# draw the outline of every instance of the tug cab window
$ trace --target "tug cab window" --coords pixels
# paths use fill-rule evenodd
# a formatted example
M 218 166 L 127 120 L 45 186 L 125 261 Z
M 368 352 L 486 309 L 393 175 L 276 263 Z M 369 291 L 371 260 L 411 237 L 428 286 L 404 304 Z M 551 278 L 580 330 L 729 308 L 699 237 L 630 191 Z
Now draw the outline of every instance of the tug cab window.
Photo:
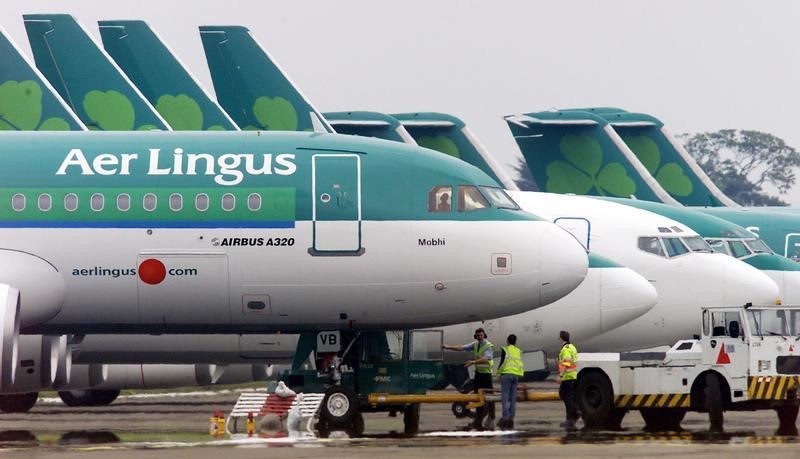
M 488 202 L 475 186 L 458 186 L 458 208 L 459 212 L 467 212 L 490 207 Z
M 662 246 L 658 237 L 638 237 L 638 246 L 640 250 L 653 254 L 664 257 L 665 255 Z
M 429 212 L 435 212 L 448 213 L 451 211 L 452 201 L 452 186 L 437 186 L 432 188 L 428 193 L 428 208 Z

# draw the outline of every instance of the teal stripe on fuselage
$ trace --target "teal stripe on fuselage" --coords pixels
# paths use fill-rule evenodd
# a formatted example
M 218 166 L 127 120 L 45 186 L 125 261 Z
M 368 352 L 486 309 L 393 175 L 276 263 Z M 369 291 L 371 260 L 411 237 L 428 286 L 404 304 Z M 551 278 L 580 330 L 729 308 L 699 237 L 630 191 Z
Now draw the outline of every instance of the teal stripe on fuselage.
M 614 261 L 591 252 L 588 253 L 589 263 L 589 268 L 623 268 L 624 266 Z

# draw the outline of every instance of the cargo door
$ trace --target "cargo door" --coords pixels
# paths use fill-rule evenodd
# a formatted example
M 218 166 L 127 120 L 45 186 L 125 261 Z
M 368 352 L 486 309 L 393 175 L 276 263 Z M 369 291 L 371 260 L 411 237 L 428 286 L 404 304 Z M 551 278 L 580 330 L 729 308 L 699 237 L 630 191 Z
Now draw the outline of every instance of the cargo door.
M 312 207 L 313 229 L 313 246 L 311 251 L 312 255 L 360 255 L 363 251 L 361 244 L 361 171 L 360 156 L 356 154 L 317 154 L 312 157 L 312 192 L 314 201 Z

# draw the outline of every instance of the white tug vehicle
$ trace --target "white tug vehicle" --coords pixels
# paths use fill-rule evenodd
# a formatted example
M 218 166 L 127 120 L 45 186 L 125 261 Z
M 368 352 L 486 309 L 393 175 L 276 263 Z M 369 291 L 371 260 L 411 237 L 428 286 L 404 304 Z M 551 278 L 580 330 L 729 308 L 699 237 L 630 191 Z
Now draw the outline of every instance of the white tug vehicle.
M 576 399 L 586 426 L 592 428 L 617 429 L 628 410 L 639 410 L 649 430 L 677 430 L 687 411 L 708 412 L 711 431 L 722 431 L 724 411 L 743 411 L 775 409 L 779 420 L 779 432 L 796 432 L 800 376 L 800 306 L 755 306 L 749 304 L 737 307 L 702 307 L 700 334 L 689 340 L 680 340 L 665 352 L 579 353 Z

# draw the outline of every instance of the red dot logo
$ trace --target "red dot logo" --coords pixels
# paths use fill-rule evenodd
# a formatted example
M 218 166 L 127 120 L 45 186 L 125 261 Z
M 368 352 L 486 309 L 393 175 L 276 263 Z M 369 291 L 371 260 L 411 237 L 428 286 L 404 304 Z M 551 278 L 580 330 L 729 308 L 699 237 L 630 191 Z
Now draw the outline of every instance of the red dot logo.
M 154 259 L 146 259 L 139 266 L 138 273 L 141 280 L 146 283 L 153 285 L 161 283 L 166 278 L 166 269 L 164 265 L 160 260 Z

